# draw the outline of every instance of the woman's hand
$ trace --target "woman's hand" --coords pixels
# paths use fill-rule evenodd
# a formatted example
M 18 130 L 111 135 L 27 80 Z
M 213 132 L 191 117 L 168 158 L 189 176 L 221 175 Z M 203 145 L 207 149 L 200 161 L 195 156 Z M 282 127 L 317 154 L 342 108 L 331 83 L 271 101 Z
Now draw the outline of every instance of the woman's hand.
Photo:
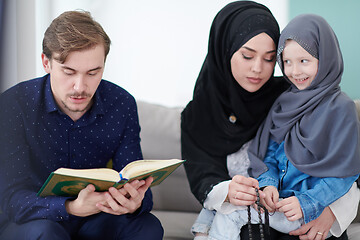
M 232 179 L 229 185 L 229 189 L 227 198 L 231 204 L 235 205 L 244 206 L 251 205 L 255 203 L 256 199 L 256 193 L 255 188 L 259 188 L 259 184 L 257 180 L 253 178 L 241 176 L 242 175 L 237 175 L 232 178 Z M 259 191 L 261 199 L 262 198 L 266 196 L 263 192 Z
M 328 233 L 336 218 L 329 207 L 326 207 L 320 216 L 316 219 L 304 225 L 300 228 L 296 230 L 289 233 L 290 235 L 294 235 L 299 236 L 299 239 L 304 240 L 324 240 L 328 234 Z

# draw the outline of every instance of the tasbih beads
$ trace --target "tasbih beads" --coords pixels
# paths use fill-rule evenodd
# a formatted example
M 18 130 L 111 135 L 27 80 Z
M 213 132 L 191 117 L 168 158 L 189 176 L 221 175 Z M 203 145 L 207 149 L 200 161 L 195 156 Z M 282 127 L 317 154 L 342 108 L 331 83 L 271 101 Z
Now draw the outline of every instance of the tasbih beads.
M 249 240 L 253 240 L 252 234 L 251 221 L 251 208 L 252 207 L 248 206 L 248 226 L 249 236 Z
M 260 199 L 259 192 L 257 188 L 255 188 L 256 193 L 257 197 L 256 204 L 257 204 L 258 212 L 259 221 L 260 237 L 261 240 L 264 240 L 264 234 L 263 225 L 261 213 L 261 208 Z
M 259 219 L 259 220 L 260 240 L 265 240 L 264 229 L 264 227 L 261 214 L 261 208 L 264 209 L 265 213 L 265 223 L 268 227 L 268 213 L 266 209 L 260 202 L 259 190 L 256 187 L 255 189 L 257 198 L 255 204 L 256 202 Z M 249 240 L 253 240 L 253 237 L 251 225 L 251 206 L 248 206 L 248 224 L 249 236 Z

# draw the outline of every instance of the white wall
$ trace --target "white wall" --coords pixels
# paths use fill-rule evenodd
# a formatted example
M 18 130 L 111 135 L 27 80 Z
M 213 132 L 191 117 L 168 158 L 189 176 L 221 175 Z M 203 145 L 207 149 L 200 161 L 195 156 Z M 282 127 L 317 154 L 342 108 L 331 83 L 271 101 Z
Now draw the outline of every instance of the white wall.
M 113 82 L 127 89 L 135 98 L 170 106 L 184 105 L 191 99 L 194 85 L 207 51 L 208 35 L 212 21 L 218 11 L 228 3 L 233 1 L 225 0 L 155 0 L 151 1 L 145 0 L 128 1 L 123 0 L 33 0 L 36 4 L 36 14 L 35 47 L 36 53 L 31 53 L 36 66 L 36 76 L 40 76 L 45 73 L 42 69 L 40 56 L 43 33 L 54 17 L 67 10 L 83 9 L 91 12 L 93 16 L 104 28 L 112 40 L 111 50 L 107 60 L 104 78 Z M 281 29 L 287 23 L 288 15 L 288 0 L 265 0 L 257 2 L 263 3 L 269 7 L 279 22 Z M 18 77 L 18 81 L 26 80 Z

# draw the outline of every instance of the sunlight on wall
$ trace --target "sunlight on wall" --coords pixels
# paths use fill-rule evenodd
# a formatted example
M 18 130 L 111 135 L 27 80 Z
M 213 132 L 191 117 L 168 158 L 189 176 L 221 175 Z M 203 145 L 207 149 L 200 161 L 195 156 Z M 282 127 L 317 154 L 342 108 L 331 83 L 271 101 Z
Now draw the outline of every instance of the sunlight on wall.
M 50 21 L 65 10 L 83 9 L 91 12 L 93 16 L 104 28 L 112 40 L 111 48 L 105 68 L 104 78 L 125 88 L 137 99 L 170 106 L 183 106 L 191 99 L 195 82 L 207 52 L 209 30 L 213 19 L 218 11 L 228 3 L 233 1 L 225 0 L 186 0 L 182 1 L 168 0 L 156 0 L 152 1 L 142 0 L 134 1 L 112 0 L 64 0 L 60 1 L 52 0 L 37 0 L 39 16 L 47 19 L 39 19 L 38 38 L 37 42 L 41 43 L 44 31 L 50 23 Z M 282 27 L 287 23 L 287 0 L 275 1 L 260 1 L 270 8 Z M 44 74 L 38 57 L 38 75 Z M 41 53 L 41 44 L 36 47 Z

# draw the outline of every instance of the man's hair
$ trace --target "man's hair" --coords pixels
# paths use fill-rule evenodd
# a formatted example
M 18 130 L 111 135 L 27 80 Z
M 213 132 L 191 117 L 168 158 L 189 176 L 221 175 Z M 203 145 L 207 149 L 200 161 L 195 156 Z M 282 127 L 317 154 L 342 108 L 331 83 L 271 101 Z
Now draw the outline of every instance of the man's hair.
M 45 32 L 43 42 L 43 52 L 48 59 L 52 59 L 53 58 L 61 63 L 64 63 L 68 55 L 72 52 L 86 50 L 93 47 L 98 44 L 103 44 L 105 51 L 105 60 L 110 48 L 110 39 L 99 23 L 94 20 L 89 12 L 81 11 L 67 11 L 55 18 Z M 53 53 L 58 53 L 59 57 L 54 58 Z

